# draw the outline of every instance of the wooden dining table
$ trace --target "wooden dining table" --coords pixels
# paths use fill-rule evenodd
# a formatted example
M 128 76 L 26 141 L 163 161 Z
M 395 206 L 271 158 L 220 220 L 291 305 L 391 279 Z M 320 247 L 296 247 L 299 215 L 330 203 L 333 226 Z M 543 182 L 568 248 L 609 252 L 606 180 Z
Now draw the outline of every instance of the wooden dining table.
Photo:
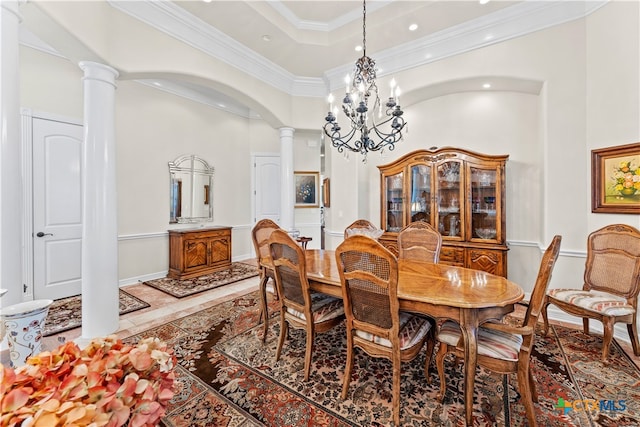
M 477 355 L 477 330 L 481 324 L 490 320 L 499 320 L 514 310 L 514 304 L 523 299 L 524 294 L 521 287 L 503 277 L 481 271 L 454 266 L 417 261 L 399 259 L 398 264 L 399 273 L 397 293 L 401 310 L 424 314 L 436 319 L 450 319 L 459 323 L 462 332 L 465 360 L 464 384 L 465 394 L 465 417 L 467 426 L 472 424 L 473 396 Z M 316 291 L 342 298 L 341 283 L 334 251 L 312 249 L 305 252 L 307 277 L 311 288 Z

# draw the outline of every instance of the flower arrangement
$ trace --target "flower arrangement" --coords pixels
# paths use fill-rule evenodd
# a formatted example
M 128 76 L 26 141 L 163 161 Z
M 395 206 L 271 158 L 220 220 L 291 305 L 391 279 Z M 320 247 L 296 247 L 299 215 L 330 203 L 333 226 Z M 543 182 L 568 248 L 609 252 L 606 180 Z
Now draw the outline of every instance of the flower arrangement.
M 135 344 L 125 344 L 114 335 L 94 340 L 82 351 L 75 343 L 69 342 L 50 352 L 43 352 L 27 359 L 27 364 L 14 370 L 0 364 L 0 426 L 40 427 L 68 426 L 115 427 L 126 425 L 132 427 L 157 425 L 164 414 L 166 405 L 173 396 L 174 370 L 176 359 L 165 343 L 156 338 L 146 338 Z
M 635 194 L 636 191 L 640 189 L 640 167 L 636 165 L 631 161 L 624 160 L 619 162 L 618 166 L 614 167 L 612 176 L 613 182 L 613 189 L 621 194 L 626 196 Z

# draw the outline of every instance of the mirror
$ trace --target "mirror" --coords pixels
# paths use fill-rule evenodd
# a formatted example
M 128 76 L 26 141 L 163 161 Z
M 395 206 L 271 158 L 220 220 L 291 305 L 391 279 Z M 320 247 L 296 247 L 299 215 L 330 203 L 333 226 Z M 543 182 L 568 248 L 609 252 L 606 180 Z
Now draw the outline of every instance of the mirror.
M 213 221 L 213 177 L 214 169 L 204 160 L 194 155 L 184 155 L 169 163 L 170 179 L 170 223 L 192 223 Z

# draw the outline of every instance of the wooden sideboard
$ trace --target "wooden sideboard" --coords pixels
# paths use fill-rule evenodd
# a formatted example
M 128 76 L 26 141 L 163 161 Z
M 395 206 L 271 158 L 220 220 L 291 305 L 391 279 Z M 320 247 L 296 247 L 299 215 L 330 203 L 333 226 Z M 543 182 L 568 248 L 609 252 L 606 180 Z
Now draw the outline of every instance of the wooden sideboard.
M 211 273 L 231 266 L 231 227 L 218 226 L 207 228 L 169 230 L 169 268 L 168 277 L 178 279 L 186 279 Z

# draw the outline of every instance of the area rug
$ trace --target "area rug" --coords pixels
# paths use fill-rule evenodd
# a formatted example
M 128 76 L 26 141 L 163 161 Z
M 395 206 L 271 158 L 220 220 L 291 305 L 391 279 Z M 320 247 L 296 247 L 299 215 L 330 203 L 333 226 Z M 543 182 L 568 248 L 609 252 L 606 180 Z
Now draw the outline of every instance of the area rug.
M 259 275 L 258 270 L 255 266 L 244 263 L 237 262 L 232 264 L 230 268 L 218 271 L 210 274 L 182 280 L 174 279 L 167 277 L 143 282 L 144 284 L 160 290 L 177 298 L 181 298 L 245 279 Z
M 392 424 L 391 395 L 392 371 L 390 361 L 368 357 L 358 349 L 348 398 L 343 401 L 340 397 L 346 355 L 344 326 L 316 336 L 311 373 L 308 383 L 303 381 L 304 351 L 304 331 L 291 330 L 279 361 L 274 361 L 279 329 L 277 317 L 270 323 L 266 344 L 262 345 L 262 327 L 258 326 L 259 312 L 258 292 L 254 292 L 128 338 L 132 342 L 151 335 L 166 341 L 173 347 L 178 359 L 176 396 L 170 402 L 163 426 L 388 426 Z M 532 362 L 539 398 L 535 411 L 539 426 L 640 426 L 640 372 L 617 343 L 613 343 L 608 365 L 600 364 L 601 338 L 583 335 L 580 331 L 555 326 L 547 338 L 538 334 Z M 446 395 L 442 404 L 435 399 L 440 385 L 434 364 L 430 369 L 431 384 L 426 383 L 423 371 L 424 355 L 402 365 L 401 426 L 464 426 L 464 415 L 462 366 L 449 356 L 446 361 Z M 515 387 L 517 383 L 515 376 L 506 376 L 478 368 L 474 393 L 474 426 L 526 426 L 525 411 Z M 270 312 L 277 308 L 277 302 L 270 301 Z
M 43 336 L 50 336 L 68 330 L 80 327 L 82 318 L 81 311 L 81 295 L 55 300 L 49 308 L 43 331 Z M 150 307 L 148 303 L 119 288 L 119 313 L 121 315 L 145 308 Z

